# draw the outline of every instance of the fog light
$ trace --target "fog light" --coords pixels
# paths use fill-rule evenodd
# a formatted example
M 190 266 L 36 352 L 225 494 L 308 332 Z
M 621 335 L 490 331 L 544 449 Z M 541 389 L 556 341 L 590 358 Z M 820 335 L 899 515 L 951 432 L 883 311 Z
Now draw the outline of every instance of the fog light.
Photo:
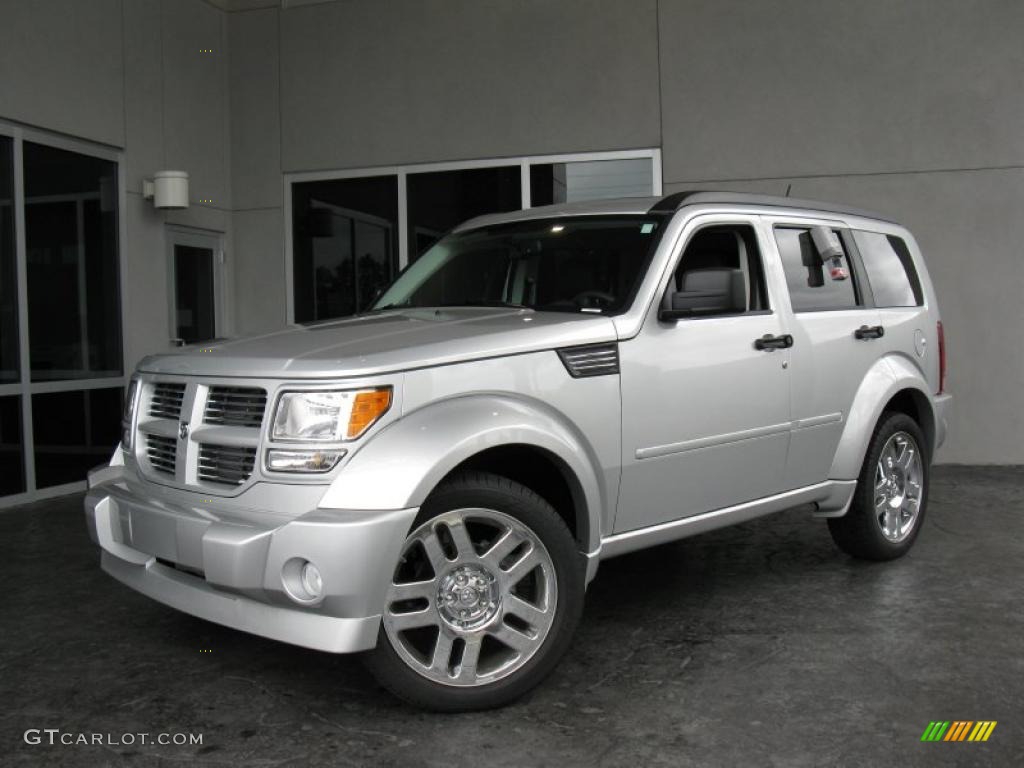
M 312 563 L 307 561 L 302 567 L 301 572 L 301 582 L 304 589 L 312 599 L 318 599 L 322 594 L 322 588 L 323 588 L 321 575 L 317 567 Z
M 271 449 L 267 451 L 267 457 L 266 466 L 268 470 L 278 472 L 317 473 L 327 472 L 334 468 L 345 454 L 346 450 L 324 450 L 300 451 Z
M 320 571 L 312 562 L 300 557 L 292 557 L 285 562 L 282 571 L 282 583 L 288 596 L 297 603 L 308 606 L 317 604 L 323 597 L 323 580 Z

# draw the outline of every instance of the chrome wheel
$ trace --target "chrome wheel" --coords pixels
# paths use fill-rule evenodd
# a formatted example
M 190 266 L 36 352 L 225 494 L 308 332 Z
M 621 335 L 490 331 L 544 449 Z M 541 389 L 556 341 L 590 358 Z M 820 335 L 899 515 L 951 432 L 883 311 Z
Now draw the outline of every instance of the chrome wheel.
M 888 541 L 896 543 L 903 541 L 911 532 L 916 524 L 922 501 L 924 471 L 920 450 L 914 438 L 906 432 L 899 431 L 891 435 L 882 448 L 875 470 L 874 499 L 875 517 L 883 535 Z
M 523 667 L 544 643 L 551 628 L 557 604 L 558 590 L 553 562 L 545 546 L 533 531 L 515 518 L 493 509 L 466 508 L 449 511 L 421 525 L 407 537 L 387 598 L 382 625 L 393 648 L 408 666 L 429 680 L 452 686 L 480 686 L 503 678 Z

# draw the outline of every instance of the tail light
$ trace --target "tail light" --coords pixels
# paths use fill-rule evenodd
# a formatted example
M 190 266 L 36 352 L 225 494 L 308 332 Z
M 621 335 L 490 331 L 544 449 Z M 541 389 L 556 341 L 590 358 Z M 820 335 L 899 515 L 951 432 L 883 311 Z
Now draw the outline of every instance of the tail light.
M 945 393 L 946 384 L 947 362 L 944 330 L 942 322 L 938 320 L 937 325 L 938 348 L 939 360 L 939 383 L 938 394 Z

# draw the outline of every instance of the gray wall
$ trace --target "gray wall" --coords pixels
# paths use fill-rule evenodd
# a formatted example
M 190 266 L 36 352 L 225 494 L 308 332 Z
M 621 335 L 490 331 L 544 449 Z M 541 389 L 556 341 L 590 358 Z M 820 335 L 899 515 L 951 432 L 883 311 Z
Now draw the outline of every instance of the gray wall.
M 226 14 L 201 0 L 0 0 L 0 118 L 122 149 L 127 203 L 122 213 L 126 225 L 128 266 L 122 295 L 130 318 L 125 330 L 126 355 L 130 366 L 146 354 L 167 348 L 169 335 L 165 224 L 176 224 L 219 232 L 231 243 L 230 152 Z M 142 179 L 161 169 L 181 169 L 190 172 L 191 207 L 185 211 L 158 212 L 141 195 Z M 200 54 L 201 48 L 213 48 L 214 54 Z M 198 204 L 199 199 L 213 199 L 211 204 Z
M 950 384 L 958 399 L 944 461 L 1023 463 L 1024 346 L 1017 337 L 1024 314 L 1018 295 L 1024 286 L 1024 101 L 1018 89 L 1024 78 L 1024 4 L 1014 0 L 779 0 L 770 3 L 718 0 L 346 0 L 224 13 L 205 0 L 0 0 L 0 117 L 124 148 L 127 179 L 129 358 L 167 345 L 164 223 L 181 223 L 224 232 L 228 238 L 237 331 L 279 329 L 285 322 L 284 173 L 530 154 L 662 147 L 665 191 L 701 187 L 761 190 L 830 199 L 892 212 L 915 231 L 926 253 L 942 304 L 950 350 Z M 161 168 L 181 168 L 192 173 L 192 208 L 180 214 L 158 214 L 138 195 L 142 178 Z
M 828 0 L 805 0 L 688 2 L 663 0 L 660 5 L 664 180 L 667 192 L 710 187 L 771 192 L 840 201 L 893 214 L 916 232 L 939 296 L 949 351 L 949 387 L 957 395 L 949 442 L 937 458 L 947 462 L 1024 463 L 1024 346 L 1017 335 L 1024 329 L 1024 216 L 1024 100 L 1019 89 L 1024 77 L 1024 4 L 1016 0 Z
M 279 326 L 284 317 L 282 171 L 318 170 L 556 152 L 661 146 L 666 192 L 698 187 L 760 190 L 836 200 L 892 213 L 912 227 L 926 253 L 942 304 L 950 352 L 950 386 L 957 396 L 949 443 L 938 459 L 949 462 L 1024 463 L 1024 346 L 1017 337 L 1024 313 L 1017 296 L 1024 287 L 1024 129 L 1024 45 L 1024 3 L 1010 0 L 779 0 L 768 3 L 726 0 L 514 2 L 466 0 L 421 2 L 353 0 L 231 14 L 233 178 L 241 211 L 235 213 L 239 278 L 255 301 L 238 306 L 239 328 L 260 331 Z

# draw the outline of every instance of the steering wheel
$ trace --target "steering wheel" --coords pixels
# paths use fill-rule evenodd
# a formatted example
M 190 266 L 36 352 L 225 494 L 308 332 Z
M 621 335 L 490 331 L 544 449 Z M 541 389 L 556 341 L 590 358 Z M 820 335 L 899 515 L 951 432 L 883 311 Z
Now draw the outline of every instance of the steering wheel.
M 596 308 L 603 309 L 615 303 L 616 297 L 609 293 L 598 290 L 588 290 L 580 293 L 573 297 L 572 301 L 580 308 Z

